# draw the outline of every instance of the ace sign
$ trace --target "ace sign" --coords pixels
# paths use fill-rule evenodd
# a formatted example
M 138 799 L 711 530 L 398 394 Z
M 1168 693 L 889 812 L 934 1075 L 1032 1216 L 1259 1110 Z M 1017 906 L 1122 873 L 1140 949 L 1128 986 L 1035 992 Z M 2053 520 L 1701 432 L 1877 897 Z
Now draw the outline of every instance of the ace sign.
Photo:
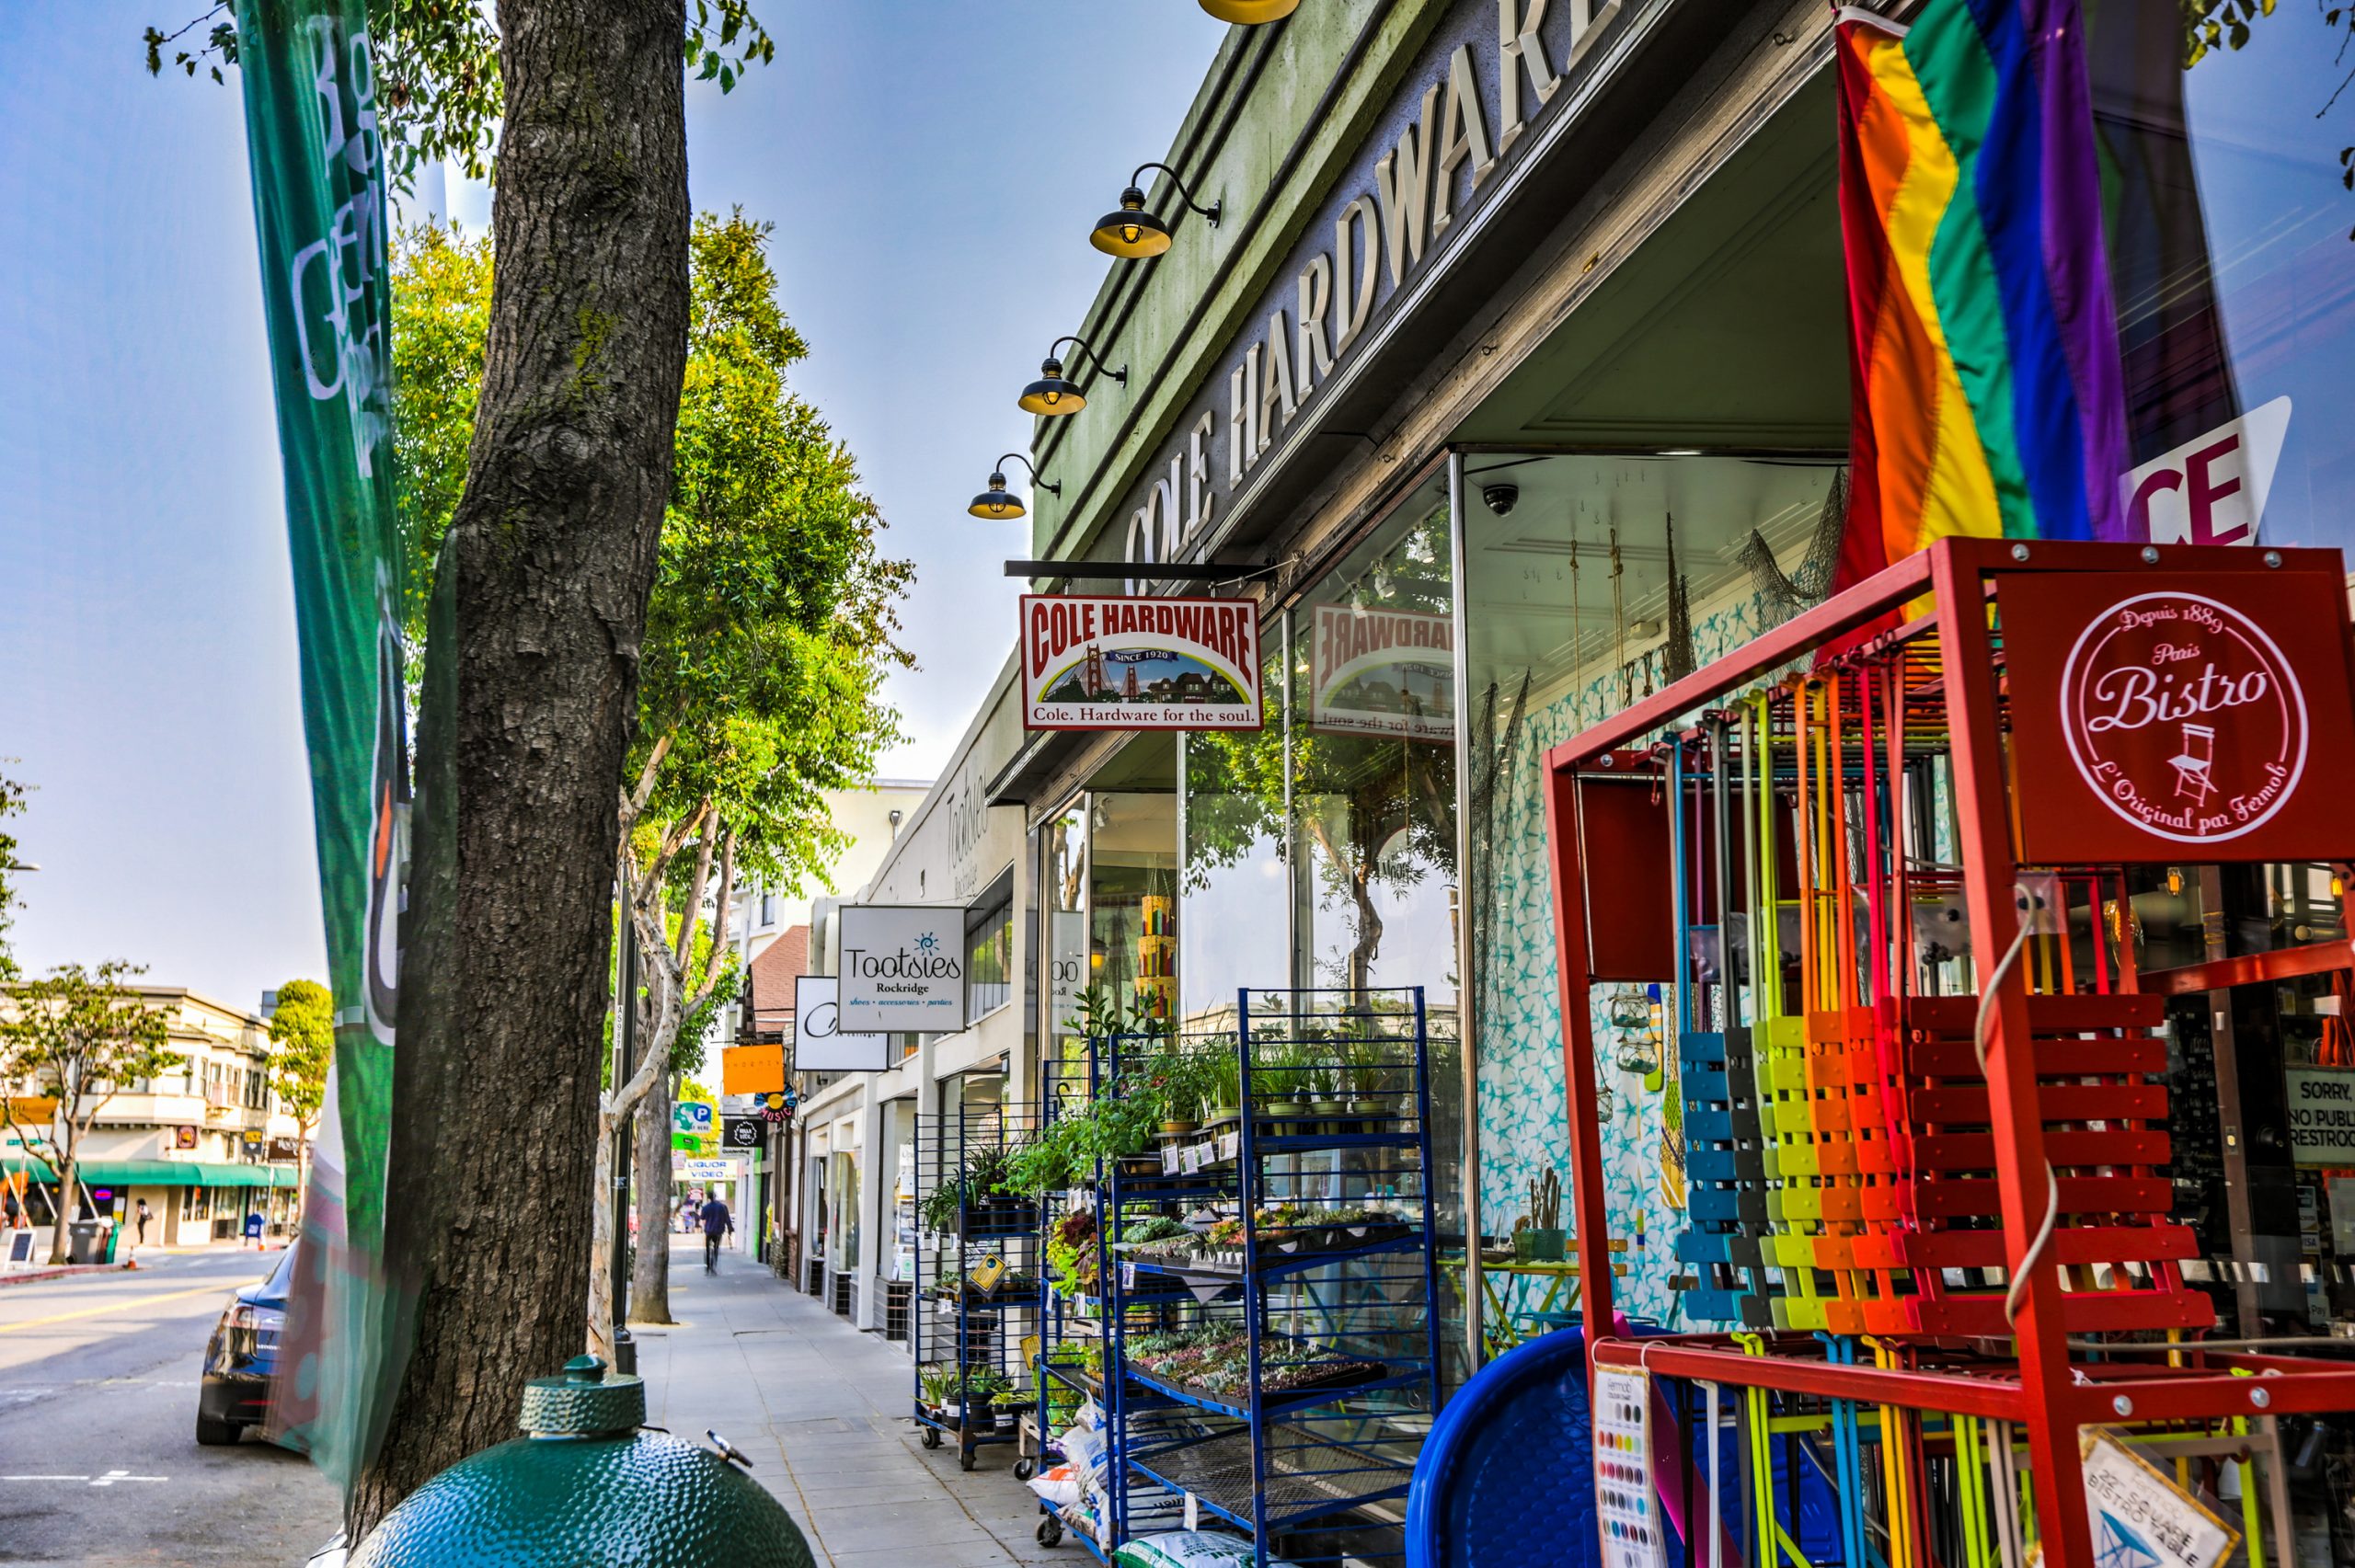
M 2338 859 L 2355 852 L 2355 823 L 2339 805 L 2355 762 L 2355 699 L 2350 699 L 2344 598 L 2336 552 L 2286 552 L 2279 569 L 2005 575 L 1998 585 L 2017 775 L 2021 859 L 2039 864 L 2196 860 L 2224 862 Z M 2217 550 L 2241 567 L 2248 555 Z

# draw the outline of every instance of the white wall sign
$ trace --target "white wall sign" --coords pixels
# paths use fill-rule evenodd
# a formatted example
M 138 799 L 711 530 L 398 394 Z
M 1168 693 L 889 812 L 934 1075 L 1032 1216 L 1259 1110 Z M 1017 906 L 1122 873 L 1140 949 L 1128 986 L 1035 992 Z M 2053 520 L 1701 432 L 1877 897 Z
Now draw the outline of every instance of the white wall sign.
M 2131 471 L 2120 481 L 2131 534 L 2157 544 L 2255 545 L 2292 411 L 2292 400 L 2285 395 L 2213 429 Z
M 968 1023 L 964 944 L 966 910 L 960 906 L 849 905 L 841 910 L 841 959 L 838 971 L 840 1027 L 852 1032 L 955 1033 Z
M 2095 1562 L 2144 1568 L 2214 1568 L 2234 1553 L 2239 1535 L 2160 1471 L 2105 1432 L 2086 1429 L 2081 1436 L 2084 1479 L 2093 1529 Z
M 800 976 L 795 980 L 796 1024 L 793 1060 L 797 1071 L 881 1071 L 889 1067 L 889 1040 L 880 1033 L 845 1033 L 841 1026 L 836 978 L 830 976 Z
M 740 1179 L 744 1173 L 744 1167 L 737 1161 L 718 1158 L 674 1157 L 673 1162 L 676 1173 L 691 1182 L 727 1181 Z
M 2355 1070 L 2301 1068 L 2284 1070 L 2292 1162 L 2299 1166 L 2355 1167 Z

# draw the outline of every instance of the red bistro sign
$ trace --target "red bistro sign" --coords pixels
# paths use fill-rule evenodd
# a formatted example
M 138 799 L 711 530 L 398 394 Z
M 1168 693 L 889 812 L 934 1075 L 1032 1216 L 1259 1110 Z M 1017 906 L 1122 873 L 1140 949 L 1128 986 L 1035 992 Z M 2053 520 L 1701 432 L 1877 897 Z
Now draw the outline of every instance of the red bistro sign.
M 2343 590 L 2335 573 L 2287 569 L 2269 572 L 2025 575 L 1999 580 L 2016 763 L 2022 859 L 2034 864 L 2173 860 L 2275 861 L 2337 859 L 2355 853 L 2355 825 L 2340 804 L 2355 766 L 2355 698 L 2350 697 Z
M 1019 647 L 1026 729 L 1258 730 L 1263 724 L 1257 604 L 1246 600 L 1078 595 L 1026 595 L 1020 601 Z

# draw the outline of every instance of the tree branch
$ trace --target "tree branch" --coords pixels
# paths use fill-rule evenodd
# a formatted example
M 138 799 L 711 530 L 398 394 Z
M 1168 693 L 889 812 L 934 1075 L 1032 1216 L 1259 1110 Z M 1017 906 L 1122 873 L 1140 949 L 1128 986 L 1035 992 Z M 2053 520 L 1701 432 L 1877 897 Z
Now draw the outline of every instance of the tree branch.
M 693 939 L 701 913 L 704 891 L 707 884 L 715 851 L 712 832 L 705 831 L 698 840 L 696 858 L 687 890 L 684 906 L 673 951 L 678 965 L 684 973 L 693 956 Z
M 626 841 L 645 810 L 653 790 L 661 765 L 672 746 L 675 732 L 666 733 L 658 739 L 642 769 L 635 787 L 624 795 L 621 812 L 620 830 L 622 837 Z

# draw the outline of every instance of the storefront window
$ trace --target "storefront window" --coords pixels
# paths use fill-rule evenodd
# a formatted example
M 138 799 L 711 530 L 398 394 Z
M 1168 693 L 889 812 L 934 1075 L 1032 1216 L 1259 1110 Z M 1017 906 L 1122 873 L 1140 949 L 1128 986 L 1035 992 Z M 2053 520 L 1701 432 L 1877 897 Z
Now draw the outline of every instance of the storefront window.
M 1040 831 L 1041 864 L 1039 881 L 1045 924 L 1040 944 L 1047 955 L 1043 984 L 1047 1038 L 1059 1046 L 1074 1036 L 1074 1022 L 1087 983 L 1088 941 L 1085 901 L 1088 880 L 1086 808 L 1084 802 L 1076 802 L 1049 819 Z
M 976 1019 L 1012 1000 L 1013 972 L 1013 914 L 1010 895 L 1004 900 L 985 909 L 969 920 L 967 941 L 968 1017 Z
M 1176 1016 L 1178 980 L 1178 807 L 1175 745 L 1168 736 L 1145 736 L 1130 744 L 1087 799 L 1089 849 L 1087 987 L 1109 1005 L 1116 1003 L 1128 1015 L 1170 1020 Z
M 1466 610 L 1469 704 L 1474 1008 L 1478 1045 L 1483 1231 L 1503 1237 L 1529 1206 L 1530 1185 L 1550 1172 L 1568 1184 L 1567 1127 L 1551 880 L 1540 784 L 1545 750 L 1750 639 L 1811 601 L 1826 587 L 1844 511 L 1838 459 L 1798 452 L 1775 457 L 1617 455 L 1466 456 Z M 1672 1048 L 1607 1016 L 1615 999 L 1622 1017 L 1654 1017 L 1645 986 L 1597 997 L 1598 1101 L 1613 1236 L 1627 1242 L 1627 1274 L 1615 1288 L 1632 1315 L 1671 1322 L 1675 1301 L 1672 1235 L 1683 1225 L 1680 1093 Z
M 2338 8 L 2281 6 L 2235 23 L 2210 47 L 2197 31 L 2199 9 L 2088 0 L 2088 61 L 2101 161 L 2106 226 L 2123 351 L 2132 468 L 2126 492 L 2134 532 L 2165 543 L 2355 545 L 2355 468 L 2342 440 L 2355 410 L 2355 199 L 2347 194 L 2347 146 L 2355 141 L 2355 93 L 2346 93 L 2350 20 Z
M 1263 650 L 1262 687 L 1266 723 L 1258 732 L 1210 732 L 1184 736 L 1179 754 L 1183 780 L 1185 847 L 1183 900 L 1189 955 L 1179 979 L 1185 1027 L 1197 1032 L 1233 1029 L 1239 987 L 1284 986 L 1290 979 L 1291 886 L 1285 826 L 1292 793 L 1285 750 L 1288 732 L 1284 647 L 1280 630 L 1269 634 Z

